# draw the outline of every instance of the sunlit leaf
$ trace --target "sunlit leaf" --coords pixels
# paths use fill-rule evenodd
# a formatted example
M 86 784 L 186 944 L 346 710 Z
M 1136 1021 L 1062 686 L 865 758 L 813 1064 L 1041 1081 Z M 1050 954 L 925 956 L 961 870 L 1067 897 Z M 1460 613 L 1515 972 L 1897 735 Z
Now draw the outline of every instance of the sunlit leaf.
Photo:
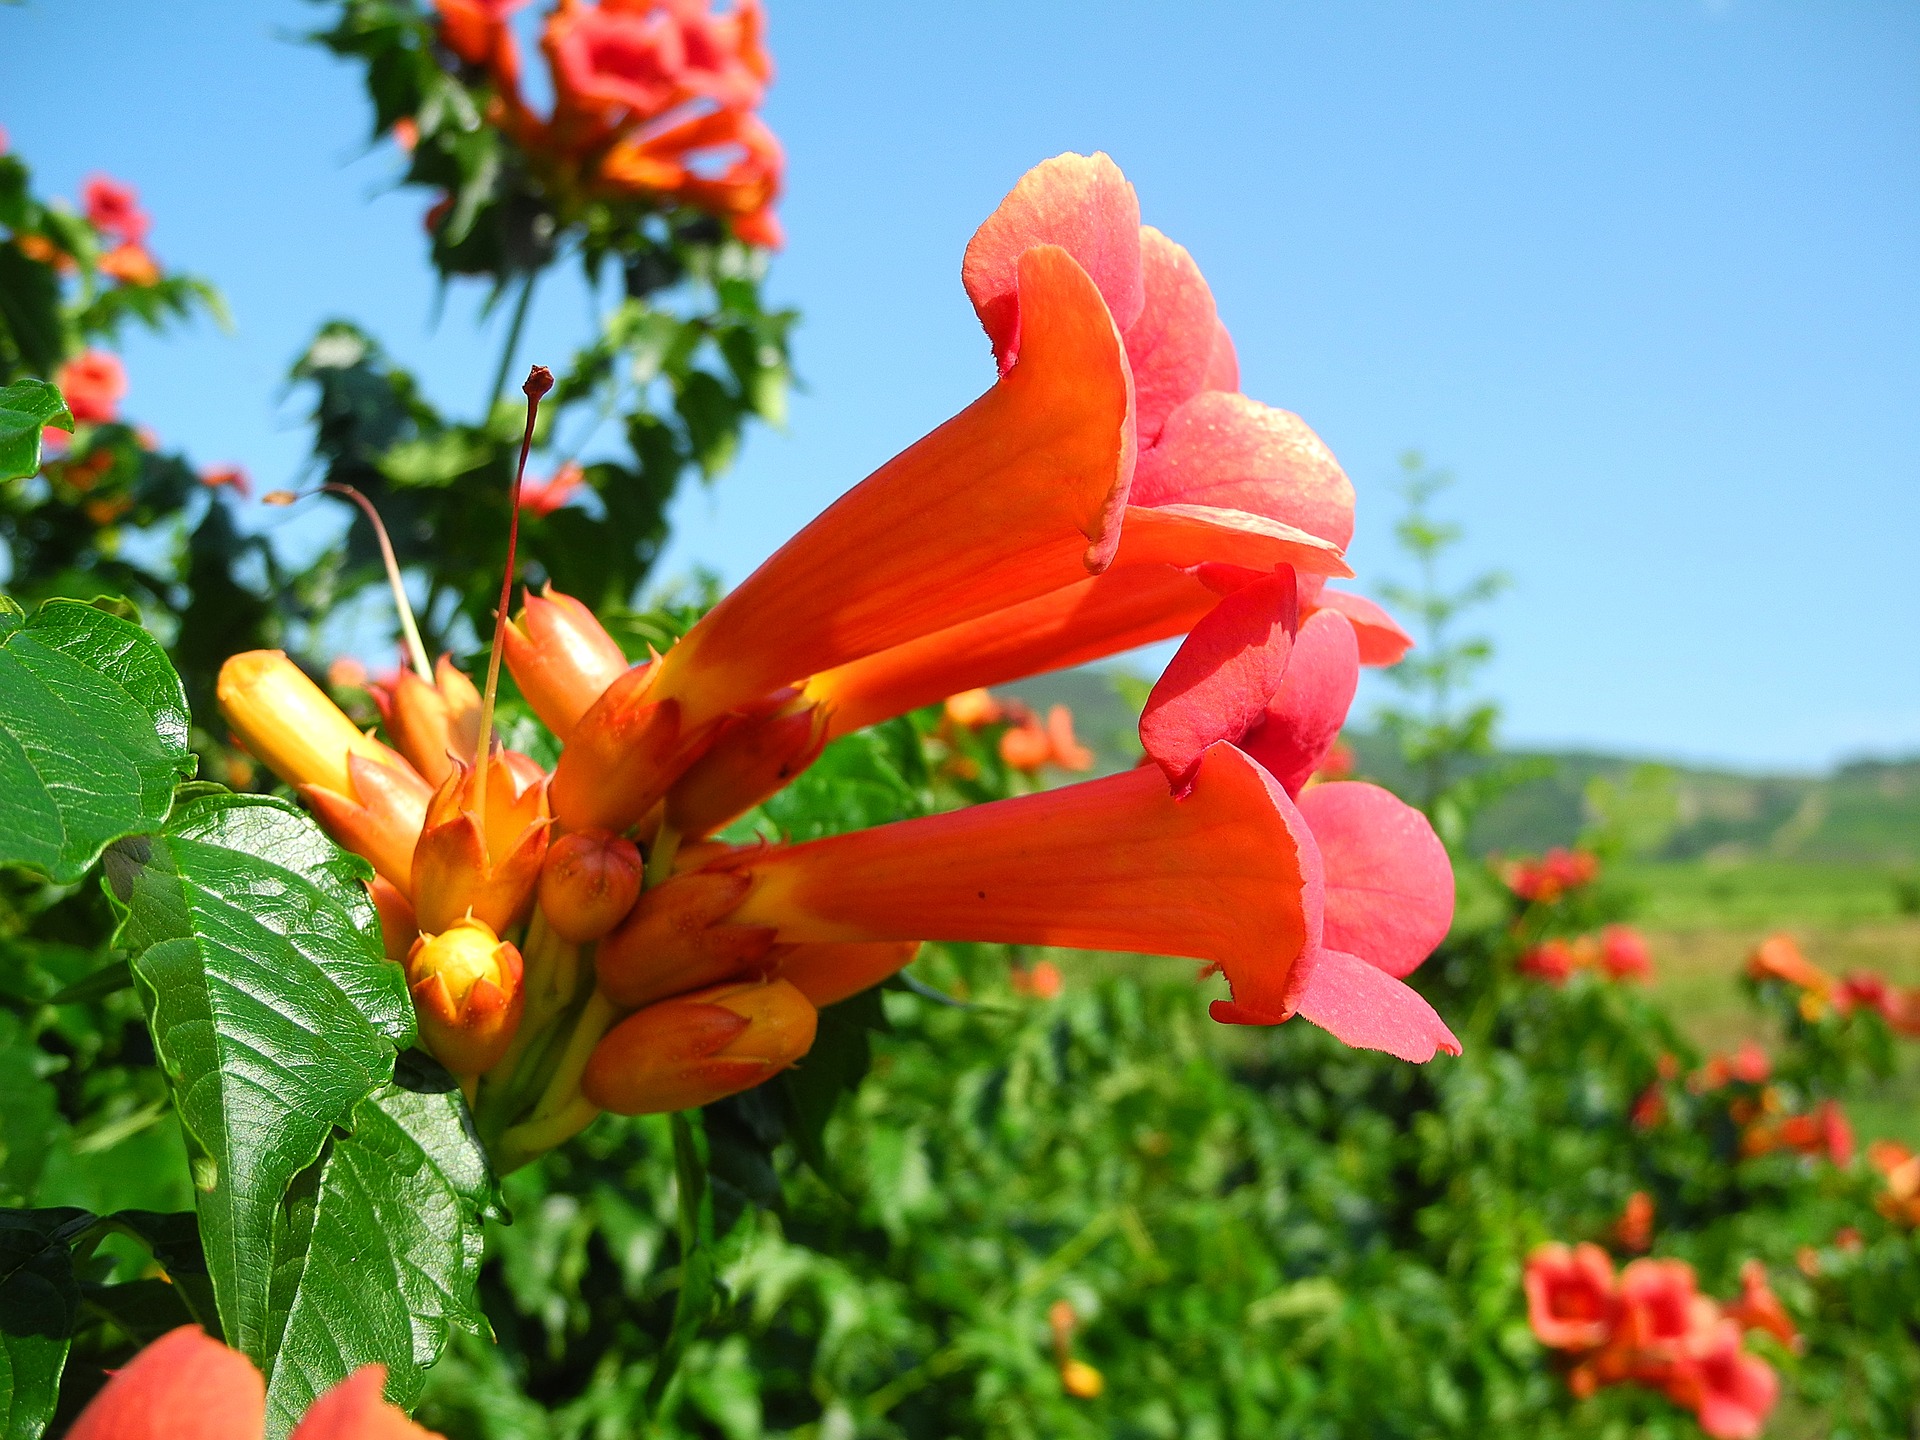
M 32 866 L 61 884 L 80 878 L 111 841 L 155 828 L 167 813 L 175 783 L 192 775 L 195 762 L 187 750 L 188 712 L 181 685 L 159 644 L 139 626 L 89 605 L 63 600 L 50 601 L 26 621 L 18 608 L 0 599 L 0 862 Z

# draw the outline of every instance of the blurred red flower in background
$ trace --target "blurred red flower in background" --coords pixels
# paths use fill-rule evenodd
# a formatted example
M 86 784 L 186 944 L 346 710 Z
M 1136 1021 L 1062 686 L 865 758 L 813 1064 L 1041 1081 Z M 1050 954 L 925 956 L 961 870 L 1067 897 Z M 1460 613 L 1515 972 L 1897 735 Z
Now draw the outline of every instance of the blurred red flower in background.
M 488 69 L 498 97 L 492 118 L 546 171 L 550 185 L 611 198 L 632 197 L 687 204 L 722 218 L 745 243 L 776 249 L 783 241 L 772 207 L 780 188 L 785 157 L 775 136 L 756 115 L 774 71 L 764 43 L 765 17 L 758 0 L 742 0 L 726 13 L 716 13 L 709 0 L 562 0 L 547 17 L 541 39 L 554 89 L 554 112 L 544 120 L 529 107 L 520 92 L 520 59 L 508 21 L 525 0 L 436 0 L 442 42 L 467 64 Z
M 585 471 L 578 463 L 568 462 L 561 467 L 546 481 L 532 480 L 523 482 L 520 494 L 520 508 L 522 512 L 538 516 L 546 516 L 567 505 L 584 487 Z
M 1599 874 L 1599 861 L 1589 852 L 1554 847 L 1536 859 L 1516 861 L 1507 867 L 1502 878 L 1516 896 L 1531 903 L 1552 904 L 1570 892 L 1591 883 Z
M 124 368 L 117 357 L 102 351 L 88 350 L 61 366 L 54 381 L 66 400 L 69 409 L 78 423 L 109 423 L 117 418 L 119 403 L 127 392 L 128 384 Z
M 151 226 L 151 218 L 139 207 L 136 189 L 103 175 L 95 175 L 88 178 L 83 187 L 83 202 L 87 220 L 95 229 L 128 245 L 140 246 Z

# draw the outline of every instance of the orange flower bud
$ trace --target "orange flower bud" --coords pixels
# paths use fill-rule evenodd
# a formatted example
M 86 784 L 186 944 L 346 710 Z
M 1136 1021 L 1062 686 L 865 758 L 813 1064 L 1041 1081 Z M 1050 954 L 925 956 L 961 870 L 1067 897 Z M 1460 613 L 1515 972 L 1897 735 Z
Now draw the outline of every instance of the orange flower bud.
M 413 857 L 413 900 L 423 930 L 438 933 L 469 913 L 500 931 L 524 918 L 546 854 L 550 824 L 544 785 L 497 749 L 489 758 L 484 774 L 486 795 L 484 834 L 477 810 L 472 768 L 455 759 L 446 782 L 433 794 Z
M 686 875 L 641 896 L 628 918 L 601 941 L 596 958 L 599 987 L 608 1000 L 623 1009 L 635 1008 L 700 987 L 752 974 L 765 964 L 775 932 L 767 927 L 726 924 L 726 918 L 745 896 L 752 883 L 749 876 L 721 872 Z
M 638 849 L 631 841 L 602 829 L 561 836 L 548 850 L 538 885 L 539 905 L 549 927 L 568 943 L 585 944 L 602 938 L 629 914 L 640 894 L 644 867 Z
M 600 1042 L 586 1067 L 581 1086 L 584 1098 L 603 1109 L 630 1115 L 693 1109 L 763 1083 L 804 1055 L 813 1043 L 818 1018 L 814 1006 L 792 985 L 777 980 L 717 986 L 644 1008 L 615 1026 Z
M 429 684 L 411 670 L 402 670 L 389 691 L 384 687 L 373 692 L 394 745 L 432 786 L 440 786 L 452 771 L 452 757 L 472 757 L 477 751 L 482 701 L 472 681 L 443 654 L 436 665 L 434 684 Z
M 768 955 L 777 977 L 794 985 L 819 1009 L 834 1004 L 873 987 L 905 967 L 916 955 L 920 942 L 887 942 L 825 942 L 777 945 Z
M 673 699 L 656 700 L 650 695 L 661 666 L 657 662 L 627 670 L 575 724 L 554 772 L 551 794 L 554 813 L 566 830 L 605 829 L 622 832 L 646 815 L 715 735 L 718 722 L 708 722 L 691 735 L 683 730 L 680 701 Z
M 550 731 L 565 743 L 580 719 L 629 667 L 625 654 L 584 604 L 547 586 L 544 595 L 528 595 L 520 617 L 504 627 L 504 659 L 524 697 Z
M 418 924 L 412 904 L 406 895 L 384 877 L 376 876 L 368 885 L 379 918 L 384 952 L 389 960 L 404 964 L 419 934 Z
M 217 683 L 217 699 L 222 714 L 245 749 L 290 785 L 319 785 L 342 795 L 352 794 L 347 765 L 350 754 L 388 763 L 399 758 L 391 749 L 362 733 L 328 696 L 279 650 L 258 650 L 234 656 L 223 664 Z
M 720 733 L 712 746 L 676 781 L 667 796 L 667 819 L 681 835 L 700 837 L 719 828 L 782 789 L 817 758 L 827 741 L 827 711 L 790 687 L 765 711 L 738 719 Z
M 500 1061 L 518 1027 L 524 1002 L 523 961 L 517 948 L 501 939 L 482 921 L 465 917 L 435 935 L 421 935 L 412 946 L 405 965 L 423 1044 L 450 1072 L 463 1076 L 482 1074 Z
M 386 764 L 354 753 L 347 760 L 348 784 L 344 794 L 314 783 L 297 787 L 321 824 L 336 841 L 371 862 L 378 872 L 402 892 L 411 894 L 413 859 L 432 790 L 398 755 Z

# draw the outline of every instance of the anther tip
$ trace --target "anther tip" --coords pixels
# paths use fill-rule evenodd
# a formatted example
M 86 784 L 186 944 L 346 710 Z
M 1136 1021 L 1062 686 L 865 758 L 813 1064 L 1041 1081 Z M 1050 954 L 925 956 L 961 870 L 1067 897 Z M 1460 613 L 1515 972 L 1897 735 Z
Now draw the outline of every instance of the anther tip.
M 527 379 L 523 386 L 523 391 L 529 398 L 537 400 L 543 397 L 553 389 L 554 379 L 551 370 L 543 366 L 536 365 L 531 368 Z

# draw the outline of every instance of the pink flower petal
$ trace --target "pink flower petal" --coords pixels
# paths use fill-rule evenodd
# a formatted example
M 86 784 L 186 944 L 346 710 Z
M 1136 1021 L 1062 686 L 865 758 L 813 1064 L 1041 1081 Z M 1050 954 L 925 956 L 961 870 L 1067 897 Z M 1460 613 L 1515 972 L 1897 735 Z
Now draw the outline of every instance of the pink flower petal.
M 1093 279 L 1117 328 L 1123 333 L 1139 316 L 1144 304 L 1138 201 L 1134 191 L 1110 156 L 1100 152 L 1091 157 L 1065 153 L 1030 169 L 971 238 L 963 259 L 962 278 L 1004 374 L 1011 367 L 1019 348 L 1018 268 L 1020 255 L 1037 244 L 1060 245 Z
M 1299 795 L 1298 808 L 1312 829 L 1324 862 L 1326 895 L 1323 943 L 1330 948 L 1360 957 L 1390 975 L 1406 976 L 1444 940 L 1454 914 L 1454 882 L 1448 855 L 1423 814 L 1378 786 L 1356 782 L 1334 782 L 1309 787 Z
M 1152 690 L 1144 708 L 1139 733 L 1146 752 L 1162 769 L 1177 794 L 1184 794 L 1205 750 L 1220 740 L 1237 743 L 1262 716 L 1285 675 L 1297 621 L 1295 577 L 1291 567 L 1284 567 L 1226 596 L 1194 627 Z
M 1155 444 L 1140 451 L 1130 501 L 1138 506 L 1200 505 L 1249 512 L 1302 529 L 1344 548 L 1353 534 L 1354 492 L 1339 464 L 1310 428 L 1296 416 L 1235 394 L 1206 390 L 1182 403 L 1167 420 Z
M 289 1440 L 435 1440 L 433 1433 L 414 1423 L 401 1409 L 384 1401 L 383 1390 L 387 1370 L 380 1364 L 364 1365 L 315 1400 Z
M 1240 386 L 1237 352 L 1226 326 L 1216 318 L 1213 344 L 1203 384 L 1204 389 L 1236 393 Z
M 69 1440 L 259 1440 L 265 1421 L 265 1382 L 246 1357 L 209 1337 L 195 1325 L 174 1329 L 150 1343 L 112 1376 L 68 1430 Z
M 1151 226 L 1143 226 L 1139 235 L 1144 287 L 1144 307 L 1137 321 L 1125 332 L 1128 359 L 1134 375 L 1139 444 L 1151 445 L 1172 412 L 1183 402 L 1202 390 L 1213 352 L 1217 322 L 1213 297 L 1200 271 L 1188 252 Z
M 1337 950 L 1321 950 L 1310 963 L 1296 964 L 1294 973 L 1307 972 L 1294 996 L 1295 1012 L 1352 1047 L 1380 1050 L 1412 1063 L 1426 1063 L 1439 1050 L 1458 1056 L 1461 1045 L 1442 1019 L 1423 998 L 1404 983 L 1360 959 Z M 1271 1024 L 1288 1017 L 1262 1016 L 1227 1001 L 1215 1001 L 1210 1010 L 1216 1022 L 1238 1024 Z
M 1247 736 L 1241 747 L 1270 771 L 1296 798 L 1336 742 L 1356 692 L 1359 671 L 1358 646 L 1353 626 L 1336 612 L 1323 610 L 1310 615 L 1297 634 L 1284 679 L 1266 709 L 1264 720 Z
M 1365 666 L 1389 666 L 1398 662 L 1414 645 L 1414 641 L 1382 607 L 1367 598 L 1347 592 L 1324 589 L 1314 599 L 1315 608 L 1334 610 L 1346 616 L 1354 625 L 1358 636 L 1360 663 Z M 1136 479 L 1136 504 L 1138 484 Z

